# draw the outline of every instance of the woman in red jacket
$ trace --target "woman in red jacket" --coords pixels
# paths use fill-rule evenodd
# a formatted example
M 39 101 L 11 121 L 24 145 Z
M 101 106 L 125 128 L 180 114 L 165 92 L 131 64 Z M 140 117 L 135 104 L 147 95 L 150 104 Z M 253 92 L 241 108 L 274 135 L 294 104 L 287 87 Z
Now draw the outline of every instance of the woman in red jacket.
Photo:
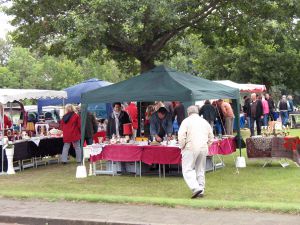
M 65 164 L 67 163 L 69 150 L 71 144 L 71 142 L 76 152 L 76 159 L 77 163 L 81 163 L 81 155 L 82 155 L 80 146 L 81 132 L 81 123 L 79 115 L 75 113 L 75 109 L 73 105 L 69 104 L 68 103 L 65 107 L 66 113 L 63 117 L 61 122 L 61 126 L 63 131 L 63 143 L 64 141 L 63 151 L 61 157 L 62 163 Z

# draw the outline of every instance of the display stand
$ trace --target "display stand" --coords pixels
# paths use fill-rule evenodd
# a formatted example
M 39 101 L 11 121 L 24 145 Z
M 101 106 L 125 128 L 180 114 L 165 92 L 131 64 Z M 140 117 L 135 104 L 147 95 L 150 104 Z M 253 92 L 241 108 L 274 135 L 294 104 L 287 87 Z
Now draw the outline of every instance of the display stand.
M 2 145 L 2 139 L 0 145 L 1 143 L 0 147 L 1 145 L 1 157 L 2 155 L 1 160 L 1 171 L 0 175 L 6 175 L 6 173 L 4 171 L 4 152 L 5 146 Z
M 269 158 L 271 159 L 266 159 L 262 167 L 266 167 L 268 165 L 272 165 L 270 164 L 274 161 L 276 161 L 284 168 L 290 165 L 288 161 L 287 160 L 282 158 L 278 159 L 274 158 Z

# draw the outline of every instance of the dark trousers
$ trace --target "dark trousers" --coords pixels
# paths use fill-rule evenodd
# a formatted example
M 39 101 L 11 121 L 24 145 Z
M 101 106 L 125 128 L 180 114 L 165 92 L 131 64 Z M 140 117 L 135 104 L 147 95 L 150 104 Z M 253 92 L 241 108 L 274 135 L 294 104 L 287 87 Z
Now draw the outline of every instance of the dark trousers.
M 254 136 L 255 135 L 254 128 L 254 123 L 256 120 L 257 134 L 257 135 L 261 135 L 261 118 L 254 118 L 252 116 L 250 120 L 251 126 L 250 125 L 251 136 Z
M 93 138 L 85 138 L 86 144 L 88 145 L 92 145 L 93 143 Z

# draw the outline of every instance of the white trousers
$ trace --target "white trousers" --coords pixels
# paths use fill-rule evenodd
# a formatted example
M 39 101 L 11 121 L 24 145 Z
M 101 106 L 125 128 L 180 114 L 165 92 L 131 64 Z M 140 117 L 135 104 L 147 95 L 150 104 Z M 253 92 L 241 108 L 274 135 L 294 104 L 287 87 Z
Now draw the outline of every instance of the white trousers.
M 184 179 L 190 189 L 194 192 L 201 190 L 204 192 L 205 186 L 205 178 L 206 162 L 206 158 L 208 151 L 207 149 L 200 149 L 199 151 L 183 150 L 182 153 L 182 171 Z

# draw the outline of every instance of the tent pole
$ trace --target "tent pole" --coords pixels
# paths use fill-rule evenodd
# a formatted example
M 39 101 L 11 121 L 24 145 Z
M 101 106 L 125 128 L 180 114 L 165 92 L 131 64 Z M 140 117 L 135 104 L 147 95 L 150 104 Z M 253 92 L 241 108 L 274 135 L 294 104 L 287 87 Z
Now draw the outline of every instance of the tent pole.
M 141 128 L 140 130 L 141 126 L 142 115 L 142 111 L 141 102 L 137 102 L 138 112 L 138 125 L 137 136 L 141 136 Z
M 240 124 L 240 101 L 239 99 L 235 99 L 233 100 L 235 107 L 233 108 L 235 108 L 234 112 L 235 116 L 235 121 L 237 129 L 238 146 L 240 155 L 240 157 L 242 156 L 241 149 L 241 141 Z
M 4 129 L 5 131 L 4 124 L 4 105 L 3 107 L 2 103 L 0 103 L 1 105 L 2 110 L 1 111 L 1 133 L 2 131 L 1 138 L 2 138 L 1 143 L 2 147 L 1 145 L 1 152 L 2 150 L 1 155 L 1 174 L 4 174 L 4 148 L 3 149 L 4 145 L 3 141 L 4 139 Z

